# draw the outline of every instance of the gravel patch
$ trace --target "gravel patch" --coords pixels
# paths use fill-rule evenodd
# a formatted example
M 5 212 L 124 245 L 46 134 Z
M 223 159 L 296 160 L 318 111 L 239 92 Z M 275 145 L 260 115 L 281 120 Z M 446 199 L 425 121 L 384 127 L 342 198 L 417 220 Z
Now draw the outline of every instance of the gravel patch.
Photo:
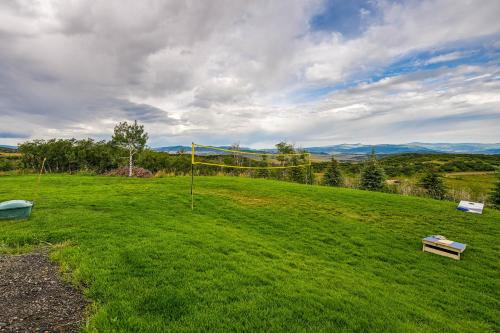
M 48 260 L 48 251 L 43 251 L 20 255 L 0 255 L 0 332 L 78 332 L 84 321 L 83 312 L 88 303 L 80 292 L 60 279 L 56 266 Z

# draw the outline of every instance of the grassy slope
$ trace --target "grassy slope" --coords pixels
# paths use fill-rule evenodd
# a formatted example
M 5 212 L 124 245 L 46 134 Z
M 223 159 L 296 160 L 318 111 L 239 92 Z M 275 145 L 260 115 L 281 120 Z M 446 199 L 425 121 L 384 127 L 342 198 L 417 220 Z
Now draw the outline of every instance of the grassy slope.
M 72 176 L 48 176 L 43 179 L 41 197 L 30 220 L 26 222 L 0 221 L 0 241 L 5 249 L 45 241 L 53 243 L 68 241 L 71 245 L 56 249 L 53 255 L 56 260 L 73 271 L 73 280 L 85 287 L 86 293 L 96 304 L 87 330 L 112 331 L 192 331 L 196 330 L 317 331 L 393 331 L 492 332 L 500 330 L 499 260 L 500 212 L 487 209 L 482 216 L 455 211 L 455 203 L 345 189 L 316 187 L 271 181 L 228 177 L 196 178 L 196 210 L 190 211 L 189 178 L 136 179 Z M 432 234 L 440 234 L 468 244 L 464 259 L 459 261 L 421 252 L 420 238 Z M 33 176 L 0 176 L 0 201 L 15 198 L 29 198 L 35 181 Z

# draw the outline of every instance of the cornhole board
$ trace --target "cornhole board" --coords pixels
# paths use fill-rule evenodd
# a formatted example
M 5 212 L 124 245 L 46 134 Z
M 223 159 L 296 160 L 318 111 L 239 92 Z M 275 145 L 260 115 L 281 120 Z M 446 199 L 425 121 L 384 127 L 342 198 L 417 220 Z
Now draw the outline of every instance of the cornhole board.
M 455 242 L 450 240 L 437 238 L 433 236 L 430 236 L 422 239 L 423 246 L 422 251 L 432 253 L 451 258 L 458 260 L 460 260 L 460 255 L 466 249 L 466 244 L 458 243 L 460 242 Z
M 483 209 L 485 204 L 481 203 L 466 201 L 462 200 L 457 207 L 457 210 L 459 210 L 472 213 L 481 214 L 482 214 Z

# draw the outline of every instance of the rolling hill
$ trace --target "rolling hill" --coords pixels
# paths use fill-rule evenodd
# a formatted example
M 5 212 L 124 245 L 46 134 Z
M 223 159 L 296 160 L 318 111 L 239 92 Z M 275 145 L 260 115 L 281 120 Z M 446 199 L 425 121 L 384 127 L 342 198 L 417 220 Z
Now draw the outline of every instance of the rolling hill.
M 16 146 L 4 145 L 0 145 L 0 152 L 13 152 L 17 150 L 17 147 Z
M 0 221 L 0 252 L 30 251 L 34 246 L 52 244 L 52 257 L 93 303 L 88 313 L 87 332 L 160 332 L 225 331 L 426 332 L 438 330 L 445 332 L 498 332 L 500 328 L 499 254 L 500 212 L 486 208 L 482 216 L 456 211 L 455 203 L 356 190 L 304 185 L 275 181 L 233 177 L 195 177 L 195 210 L 190 210 L 189 177 L 137 179 L 99 176 L 48 175 L 42 179 L 40 196 L 30 221 Z M 421 251 L 421 239 L 435 233 L 468 244 L 462 260 L 457 261 Z M 0 200 L 31 198 L 36 179 L 34 175 L 0 177 Z

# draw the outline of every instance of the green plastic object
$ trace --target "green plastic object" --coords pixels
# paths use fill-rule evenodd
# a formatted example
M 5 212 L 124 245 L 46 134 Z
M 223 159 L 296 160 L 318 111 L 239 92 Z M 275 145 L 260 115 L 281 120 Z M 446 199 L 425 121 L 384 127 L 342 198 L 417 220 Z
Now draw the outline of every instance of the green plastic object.
M 9 200 L 11 201 L 0 202 L 0 219 L 28 219 L 31 213 L 33 205 L 33 201 L 19 200 Z

